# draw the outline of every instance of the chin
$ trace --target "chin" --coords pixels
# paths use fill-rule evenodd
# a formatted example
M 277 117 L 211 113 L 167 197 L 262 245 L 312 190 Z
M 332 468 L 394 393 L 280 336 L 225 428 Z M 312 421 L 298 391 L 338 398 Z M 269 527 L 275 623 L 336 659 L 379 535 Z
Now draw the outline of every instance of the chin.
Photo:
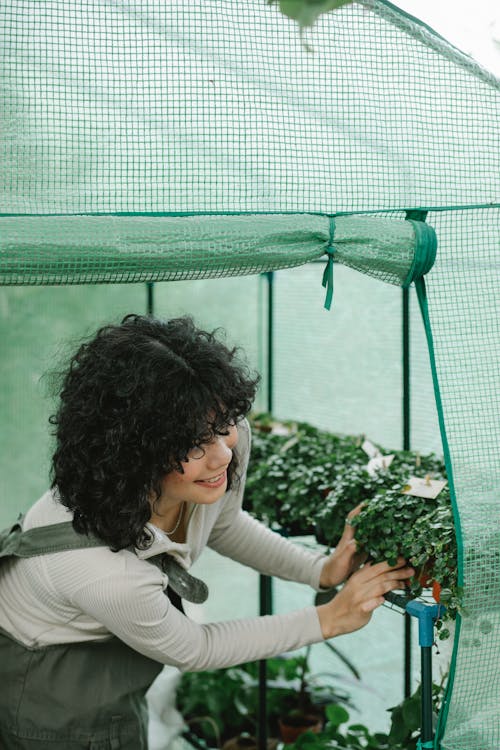
M 226 485 L 222 488 L 217 488 L 217 490 L 210 491 L 202 496 L 198 495 L 194 502 L 198 504 L 205 504 L 209 505 L 217 502 L 223 497 L 227 490 Z

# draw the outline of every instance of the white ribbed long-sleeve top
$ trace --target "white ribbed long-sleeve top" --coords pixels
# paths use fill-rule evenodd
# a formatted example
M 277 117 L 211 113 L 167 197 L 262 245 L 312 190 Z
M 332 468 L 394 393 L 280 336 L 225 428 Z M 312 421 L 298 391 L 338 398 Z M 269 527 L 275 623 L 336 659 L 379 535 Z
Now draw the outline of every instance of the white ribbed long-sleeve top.
M 311 606 L 285 614 L 255 617 L 199 625 L 176 609 L 165 594 L 169 577 L 146 559 L 167 551 L 188 569 L 206 546 L 262 573 L 307 584 L 317 590 L 325 556 L 302 549 L 268 529 L 241 509 L 245 476 L 240 482 L 213 505 L 194 505 L 189 520 L 185 543 L 173 543 L 164 532 L 149 524 L 155 540 L 147 550 L 113 552 L 107 547 L 90 548 L 5 561 L 0 568 L 0 626 L 23 644 L 31 647 L 108 638 L 114 634 L 135 650 L 159 662 L 191 671 L 219 668 L 277 655 L 323 639 L 315 606 Z M 71 514 L 49 490 L 26 513 L 23 529 L 71 520 Z M 240 470 L 243 474 L 248 462 L 250 441 L 248 424 L 240 423 L 237 448 Z

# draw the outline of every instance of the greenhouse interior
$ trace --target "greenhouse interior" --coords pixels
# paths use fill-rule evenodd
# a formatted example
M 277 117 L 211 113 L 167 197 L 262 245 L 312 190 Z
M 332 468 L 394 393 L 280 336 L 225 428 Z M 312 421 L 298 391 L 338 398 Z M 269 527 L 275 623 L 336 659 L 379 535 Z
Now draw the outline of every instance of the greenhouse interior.
M 205 670 L 176 668 L 183 662 L 169 657 L 148 691 L 148 739 L 134 745 L 110 735 L 96 740 L 83 732 L 66 735 L 18 729 L 0 698 L 0 741 L 10 748 L 242 749 L 346 750 L 498 750 L 500 746 L 500 563 L 499 442 L 500 80 L 423 23 L 386 1 L 266 0 L 6 0 L 0 9 L 1 101 L 0 296 L 1 530 L 2 577 L 26 561 L 8 545 L 22 537 L 22 517 L 49 488 L 55 430 L 48 418 L 57 408 L 53 376 L 101 325 L 117 325 L 129 314 L 168 320 L 189 314 L 203 331 L 217 330 L 229 349 L 238 346 L 261 379 L 249 416 L 252 441 L 242 509 L 306 555 L 328 555 L 351 529 L 364 555 L 361 569 L 403 556 L 417 570 L 411 583 L 387 595 L 366 626 L 330 639 L 302 639 L 294 650 Z M 208 546 L 189 571 L 208 585 L 208 600 L 184 600 L 183 622 L 205 634 L 206 623 L 279 622 L 284 630 L 287 613 L 334 606 L 340 587 L 327 592 L 218 552 Z M 6 626 L 13 620 L 1 593 L 0 646 L 39 658 L 50 641 L 24 638 Z M 306 682 L 308 711 L 321 714 L 292 739 L 280 735 L 281 709 L 297 713 Z M 34 696 L 30 721 L 40 728 L 47 703 Z M 4 695 L 14 695 L 14 673 L 0 665 Z M 90 661 L 87 679 L 100 695 L 100 663 Z M 361 504 L 360 513 L 343 525 L 347 514 Z

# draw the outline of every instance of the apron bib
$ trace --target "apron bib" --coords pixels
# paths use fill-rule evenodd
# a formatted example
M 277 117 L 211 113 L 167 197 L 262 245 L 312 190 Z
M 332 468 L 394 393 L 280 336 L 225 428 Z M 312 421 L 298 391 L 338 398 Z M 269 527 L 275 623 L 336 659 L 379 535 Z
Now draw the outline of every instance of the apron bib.
M 0 677 L 3 688 L 0 692 L 0 749 L 8 750 L 147 750 L 147 713 L 145 693 L 164 666 L 137 652 L 115 637 L 100 641 L 82 642 L 41 647 L 27 647 L 0 629 Z M 27 557 L 89 547 L 106 546 L 95 537 L 77 534 L 70 523 L 62 523 L 23 531 L 21 521 L 0 534 L 0 558 Z M 174 606 L 181 606 L 179 595 L 166 589 Z M 162 561 L 151 558 L 154 563 L 161 566 Z

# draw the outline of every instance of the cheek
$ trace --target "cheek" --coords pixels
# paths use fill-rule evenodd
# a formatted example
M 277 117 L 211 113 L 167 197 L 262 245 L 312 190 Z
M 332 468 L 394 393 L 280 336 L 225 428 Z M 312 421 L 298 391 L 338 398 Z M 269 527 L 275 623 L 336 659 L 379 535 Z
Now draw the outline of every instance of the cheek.
M 184 467 L 184 473 L 173 471 L 165 476 L 162 482 L 162 489 L 167 492 L 181 488 L 192 481 L 193 481 L 193 469 L 187 463 Z

